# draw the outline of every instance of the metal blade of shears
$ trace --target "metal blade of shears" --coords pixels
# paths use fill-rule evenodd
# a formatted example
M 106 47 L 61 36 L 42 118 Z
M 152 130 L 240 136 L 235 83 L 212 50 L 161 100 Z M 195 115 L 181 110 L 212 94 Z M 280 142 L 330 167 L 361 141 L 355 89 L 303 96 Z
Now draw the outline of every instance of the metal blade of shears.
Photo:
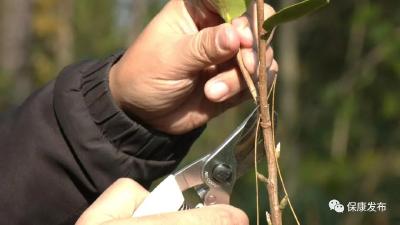
M 205 205 L 209 205 L 219 203 L 223 203 L 228 204 L 233 187 L 237 179 L 246 171 L 252 167 L 254 158 L 254 142 L 256 126 L 258 118 L 258 112 L 256 107 L 252 112 L 226 139 L 221 145 L 212 152 L 182 169 L 174 174 L 174 176 L 182 192 L 190 188 L 195 188 L 198 194 L 203 201 Z

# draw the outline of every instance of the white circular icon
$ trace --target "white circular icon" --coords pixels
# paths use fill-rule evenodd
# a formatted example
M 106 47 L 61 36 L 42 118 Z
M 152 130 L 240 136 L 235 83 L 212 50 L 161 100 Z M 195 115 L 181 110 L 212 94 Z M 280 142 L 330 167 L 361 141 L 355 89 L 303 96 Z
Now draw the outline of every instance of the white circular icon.
M 344 211 L 344 206 L 337 200 L 335 199 L 331 199 L 333 200 L 329 201 L 328 205 L 329 205 L 330 210 L 333 210 L 337 212 L 338 213 L 343 213 Z
M 343 213 L 344 211 L 344 206 L 341 204 L 337 204 L 335 207 L 335 211 L 339 213 Z

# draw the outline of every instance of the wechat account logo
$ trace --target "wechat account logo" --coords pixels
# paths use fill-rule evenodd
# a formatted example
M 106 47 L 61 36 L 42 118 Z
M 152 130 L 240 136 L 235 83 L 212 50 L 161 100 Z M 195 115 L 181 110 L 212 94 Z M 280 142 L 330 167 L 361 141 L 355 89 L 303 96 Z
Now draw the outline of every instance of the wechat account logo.
M 343 213 L 344 211 L 344 205 L 341 204 L 338 200 L 334 199 L 330 200 L 332 201 L 329 201 L 328 205 L 329 205 L 330 210 L 333 210 L 337 212 L 338 213 Z

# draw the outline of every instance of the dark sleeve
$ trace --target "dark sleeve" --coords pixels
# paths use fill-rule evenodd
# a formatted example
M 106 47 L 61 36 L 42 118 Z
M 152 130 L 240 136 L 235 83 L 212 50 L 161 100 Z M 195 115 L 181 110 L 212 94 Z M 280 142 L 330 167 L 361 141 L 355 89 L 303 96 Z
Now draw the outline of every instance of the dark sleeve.
M 119 54 L 102 61 L 90 61 L 70 66 L 63 70 L 57 79 L 32 95 L 20 107 L 4 116 L 0 122 L 0 224 L 72 224 L 89 204 L 116 179 L 122 177 L 131 177 L 146 187 L 153 180 L 173 170 L 184 156 L 193 142 L 201 134 L 201 128 L 180 136 L 171 136 L 148 129 L 127 117 L 112 101 L 108 87 L 108 72 L 112 64 L 118 59 Z

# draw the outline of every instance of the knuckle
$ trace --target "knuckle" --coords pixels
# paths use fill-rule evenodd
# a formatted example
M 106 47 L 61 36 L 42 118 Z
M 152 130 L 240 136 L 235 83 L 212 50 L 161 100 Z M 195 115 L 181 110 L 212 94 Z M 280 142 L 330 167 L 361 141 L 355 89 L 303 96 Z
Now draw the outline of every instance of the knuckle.
M 212 61 L 212 59 L 207 49 L 207 47 L 210 43 L 210 38 L 207 31 L 207 30 L 211 28 L 207 28 L 202 30 L 192 39 L 191 49 L 192 54 L 195 60 L 197 60 L 202 63 L 206 64 L 210 64 Z

